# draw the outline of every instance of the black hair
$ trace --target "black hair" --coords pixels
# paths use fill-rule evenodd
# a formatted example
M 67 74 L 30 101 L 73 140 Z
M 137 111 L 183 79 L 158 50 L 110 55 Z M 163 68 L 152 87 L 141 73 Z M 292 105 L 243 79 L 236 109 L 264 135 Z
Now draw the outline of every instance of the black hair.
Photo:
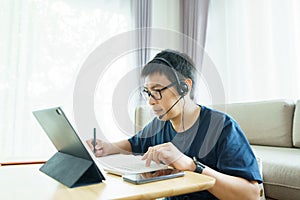
M 187 78 L 191 79 L 193 83 L 192 86 L 190 96 L 191 99 L 195 99 L 194 98 L 195 74 L 196 70 L 193 62 L 191 58 L 187 55 L 183 53 L 181 53 L 177 51 L 167 49 L 167 50 L 162 51 L 155 56 L 152 60 L 145 65 L 141 73 L 141 77 L 145 77 L 154 73 L 159 73 L 165 75 L 171 82 L 175 82 L 176 80 L 176 76 L 171 68 L 175 69 L 177 73 L 177 75 L 180 81 L 184 81 Z M 162 65 L 166 66 L 168 67 L 162 67 Z M 159 64 L 160 65 L 155 65 L 155 64 Z

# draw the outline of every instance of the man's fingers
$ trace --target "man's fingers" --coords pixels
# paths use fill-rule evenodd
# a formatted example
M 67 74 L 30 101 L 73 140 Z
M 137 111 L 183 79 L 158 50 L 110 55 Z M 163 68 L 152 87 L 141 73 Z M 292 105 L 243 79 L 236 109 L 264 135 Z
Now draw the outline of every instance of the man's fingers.
M 103 156 L 104 152 L 103 149 L 98 149 L 100 150 L 96 150 L 95 155 L 96 157 L 100 157 Z
M 152 147 L 149 147 L 147 152 L 143 155 L 142 160 L 146 160 L 148 158 L 151 151 Z
M 91 150 L 94 151 L 95 149 L 95 156 L 98 157 L 103 156 L 107 153 L 107 149 L 106 145 L 107 147 L 106 143 L 100 140 L 96 140 L 96 144 L 94 148 L 94 139 L 90 139 L 86 141 L 86 142 Z
M 94 139 L 89 139 L 91 140 L 87 140 L 86 142 L 91 150 L 94 150 L 94 148 L 92 144 L 93 140 Z
M 104 143 L 96 141 L 95 149 L 98 150 L 102 149 L 104 145 L 102 144 Z
M 149 147 L 147 152 L 146 152 L 142 158 L 142 160 L 146 160 L 146 166 L 150 166 L 151 162 L 152 161 L 157 162 L 155 163 L 159 164 L 162 162 L 168 165 L 169 164 L 171 164 L 174 159 L 172 159 L 172 149 L 170 143 L 166 143 L 152 147 Z
M 161 152 L 158 150 L 160 149 L 159 146 L 154 146 L 156 147 L 149 147 L 147 152 L 146 152 L 142 158 L 142 160 L 146 160 L 146 166 L 150 166 L 151 162 L 152 161 L 157 162 L 155 163 L 159 164 L 161 163 L 160 156 Z
M 152 159 L 155 163 L 156 161 L 156 164 L 160 164 L 160 158 L 159 160 L 160 154 L 160 152 L 155 149 L 154 148 L 152 155 Z
M 150 152 L 147 157 L 146 161 L 146 165 L 147 167 L 150 166 L 152 159 L 152 155 L 153 157 L 152 152 Z
M 148 151 L 143 155 L 142 160 L 146 160 L 148 157 L 149 152 Z
M 149 166 L 150 166 L 151 162 L 153 158 L 153 147 L 149 147 L 147 152 L 146 152 L 142 158 L 142 160 L 146 160 L 146 164 L 144 165 Z

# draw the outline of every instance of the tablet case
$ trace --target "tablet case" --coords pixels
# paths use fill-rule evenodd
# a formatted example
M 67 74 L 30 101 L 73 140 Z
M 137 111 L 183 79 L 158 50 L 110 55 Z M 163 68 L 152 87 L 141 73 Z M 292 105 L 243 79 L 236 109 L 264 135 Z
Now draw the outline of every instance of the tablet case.
M 105 179 L 101 174 L 99 170 L 93 161 L 84 159 L 64 153 L 58 152 L 48 160 L 40 169 L 44 173 L 70 188 L 84 185 L 98 183 Z

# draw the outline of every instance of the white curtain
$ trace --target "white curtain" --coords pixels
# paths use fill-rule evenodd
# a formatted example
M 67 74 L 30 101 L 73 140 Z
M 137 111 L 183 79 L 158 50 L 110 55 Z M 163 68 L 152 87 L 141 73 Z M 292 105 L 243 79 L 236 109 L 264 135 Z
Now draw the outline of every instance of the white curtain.
M 33 110 L 56 106 L 62 106 L 71 119 L 72 117 L 73 86 L 82 63 L 88 54 L 102 42 L 119 33 L 130 30 L 132 26 L 131 6 L 129 1 L 116 0 L 108 1 L 104 0 L 82 1 L 54 0 L 1 0 L 0 5 L 0 110 L 0 159 L 37 158 L 46 158 L 55 151 L 52 144 L 40 127 L 32 114 Z
M 222 79 L 225 88 L 226 102 L 236 102 L 253 101 L 275 99 L 300 99 L 300 81 L 299 77 L 300 73 L 300 1 L 296 0 L 230 0 L 226 1 L 220 0 L 215 0 L 210 2 L 206 42 L 206 50 L 208 54 L 212 59 Z
M 132 10 L 134 18 L 135 23 L 136 35 L 137 58 L 137 66 L 141 69 L 136 71 L 139 73 L 137 75 L 139 78 L 143 67 L 150 59 L 150 51 L 151 37 L 152 15 L 152 0 L 142 0 L 144 1 L 136 0 L 132 0 Z M 138 104 L 142 104 L 146 102 L 143 101 L 141 94 L 139 99 Z M 139 80 L 139 85 L 143 85 L 143 81 L 140 77 Z
M 135 24 L 135 28 L 137 29 L 141 29 L 143 31 L 138 31 L 137 34 L 137 47 L 142 49 L 138 49 L 138 66 L 142 66 L 146 64 L 149 60 L 149 56 L 150 54 L 149 49 L 148 49 L 150 44 L 151 38 L 150 31 L 152 23 L 152 0 L 142 0 L 144 1 L 136 0 L 132 0 L 133 11 Z
M 197 42 L 198 46 L 194 43 L 192 43 L 186 39 L 182 41 L 183 45 L 183 51 L 192 58 L 195 62 L 198 68 L 200 68 L 202 63 L 203 53 L 203 48 L 205 47 L 205 43 L 207 24 L 207 19 L 209 3 L 209 0 L 180 0 L 180 20 L 181 32 L 191 38 Z M 201 47 L 201 49 L 198 48 Z

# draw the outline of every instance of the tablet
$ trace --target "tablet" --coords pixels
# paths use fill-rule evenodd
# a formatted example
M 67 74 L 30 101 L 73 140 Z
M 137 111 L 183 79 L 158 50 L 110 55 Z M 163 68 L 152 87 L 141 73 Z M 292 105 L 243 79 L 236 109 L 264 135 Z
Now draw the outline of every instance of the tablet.
M 164 169 L 155 171 L 137 174 L 133 174 L 123 175 L 123 180 L 127 181 L 131 183 L 138 184 L 142 184 L 156 181 L 168 179 L 173 178 L 180 177 L 184 176 L 185 172 L 177 169 L 167 168 L 169 169 Z
M 58 152 L 55 153 L 39 170 L 43 172 L 56 180 L 69 187 L 74 187 L 102 182 L 105 178 L 94 161 L 89 152 L 88 148 L 86 148 L 84 144 L 67 118 L 63 111 L 61 107 L 55 107 L 41 110 L 33 111 L 33 113 L 39 123 L 53 144 L 56 148 Z

